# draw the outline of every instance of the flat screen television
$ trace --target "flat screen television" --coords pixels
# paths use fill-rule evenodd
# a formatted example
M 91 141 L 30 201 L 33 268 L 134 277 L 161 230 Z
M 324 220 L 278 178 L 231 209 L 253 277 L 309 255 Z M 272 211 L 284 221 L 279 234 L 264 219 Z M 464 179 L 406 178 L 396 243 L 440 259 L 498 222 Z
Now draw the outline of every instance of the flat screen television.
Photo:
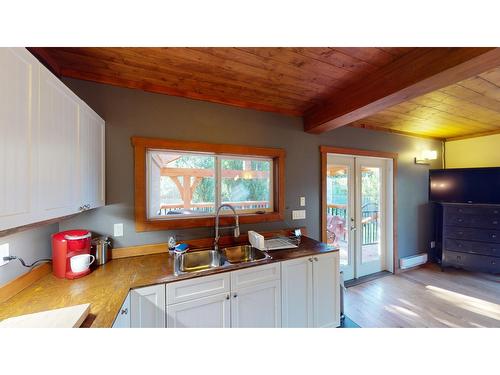
M 434 202 L 463 203 L 496 204 L 500 204 L 500 167 L 493 167 L 491 168 L 475 168 L 453 169 L 437 169 L 429 171 L 429 200 Z

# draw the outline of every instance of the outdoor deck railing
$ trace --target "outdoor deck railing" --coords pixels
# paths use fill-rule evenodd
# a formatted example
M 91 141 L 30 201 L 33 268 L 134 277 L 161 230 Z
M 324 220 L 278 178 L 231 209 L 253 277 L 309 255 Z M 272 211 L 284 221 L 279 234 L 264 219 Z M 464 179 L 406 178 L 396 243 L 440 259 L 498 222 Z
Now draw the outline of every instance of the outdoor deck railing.
M 175 204 L 162 204 L 158 213 L 161 216 L 183 212 L 184 210 L 188 210 L 194 213 L 211 213 L 215 211 L 215 203 L 205 202 L 203 203 L 193 203 L 186 207 L 183 203 Z M 269 208 L 270 202 L 268 201 L 242 201 L 240 202 L 223 202 L 223 203 L 232 205 L 237 210 L 243 210 L 254 209 L 256 210 Z
M 379 239 L 379 235 L 378 231 L 379 227 L 379 210 L 362 210 L 362 245 L 368 245 L 378 243 Z M 348 219 L 346 216 L 347 210 L 346 205 L 338 204 L 327 204 L 327 214 L 332 216 L 336 216 L 340 218 L 344 221 L 344 228 L 343 235 L 341 240 L 346 240 L 346 232 L 349 226 Z

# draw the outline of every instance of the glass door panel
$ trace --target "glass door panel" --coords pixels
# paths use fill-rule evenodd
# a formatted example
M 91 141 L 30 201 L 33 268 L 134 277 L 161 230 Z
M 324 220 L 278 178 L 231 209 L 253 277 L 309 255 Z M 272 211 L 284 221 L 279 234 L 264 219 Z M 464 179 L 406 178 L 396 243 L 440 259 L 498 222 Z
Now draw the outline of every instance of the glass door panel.
M 348 280 L 354 278 L 354 267 L 353 244 L 351 240 L 351 223 L 354 211 L 353 207 L 354 193 L 354 162 L 353 158 L 328 155 L 327 163 L 326 192 L 327 207 L 326 224 L 326 232 L 327 244 L 334 247 L 339 248 L 340 262 L 340 266 L 344 273 L 344 279 Z
M 356 185 L 357 190 L 356 197 L 356 225 L 357 229 L 356 250 L 356 277 L 359 277 L 378 272 L 383 270 L 384 250 L 383 231 L 386 229 L 382 226 L 384 214 L 385 200 L 384 190 L 385 192 L 385 161 L 380 159 L 356 157 Z
M 361 262 L 364 263 L 374 261 L 379 259 L 381 254 L 380 241 L 380 223 L 379 219 L 380 195 L 380 168 L 376 167 L 364 167 L 361 171 L 361 200 L 362 204 L 361 209 Z

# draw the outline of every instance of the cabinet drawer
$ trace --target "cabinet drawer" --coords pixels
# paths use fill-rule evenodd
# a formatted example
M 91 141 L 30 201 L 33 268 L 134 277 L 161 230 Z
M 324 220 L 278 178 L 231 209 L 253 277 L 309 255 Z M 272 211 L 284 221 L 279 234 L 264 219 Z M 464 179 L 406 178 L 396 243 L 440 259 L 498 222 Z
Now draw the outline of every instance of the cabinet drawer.
M 498 258 L 485 256 L 481 255 L 473 254 L 462 253 L 450 251 L 443 251 L 443 266 L 451 266 L 468 270 L 474 271 L 485 272 L 500 273 L 500 259 Z
M 500 229 L 500 216 L 493 216 L 489 215 L 481 216 L 480 215 L 450 214 L 445 219 L 446 225 L 460 226 L 465 227 L 471 227 L 487 229 Z
M 445 206 L 444 210 L 445 216 L 453 214 L 482 215 L 500 215 L 500 207 L 492 206 L 469 206 L 466 205 L 462 206 Z
M 266 282 L 276 280 L 280 280 L 280 263 L 274 263 L 265 265 L 253 267 L 231 272 L 231 289 L 234 290 L 256 284 L 257 283 Z
M 468 241 L 447 238 L 445 241 L 445 250 L 447 250 L 459 252 L 472 253 L 490 256 L 496 257 L 500 257 L 500 244 L 480 242 Z
M 197 277 L 197 278 L 180 281 L 167 284 L 167 305 L 191 300 L 212 295 L 223 293 L 228 293 L 230 290 L 230 273 L 223 273 L 209 276 Z
M 444 237 L 447 238 L 458 239 L 462 239 L 474 241 L 482 241 L 487 242 L 500 243 L 500 231 L 496 230 L 466 228 L 447 226 L 445 226 L 445 230 Z

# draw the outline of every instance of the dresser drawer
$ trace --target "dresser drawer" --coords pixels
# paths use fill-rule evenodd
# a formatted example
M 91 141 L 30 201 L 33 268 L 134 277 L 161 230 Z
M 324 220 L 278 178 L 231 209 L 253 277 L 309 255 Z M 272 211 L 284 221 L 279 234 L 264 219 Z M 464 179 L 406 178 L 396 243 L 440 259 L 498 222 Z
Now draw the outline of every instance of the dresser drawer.
M 473 271 L 484 272 L 500 273 L 500 258 L 491 257 L 480 255 L 463 253 L 448 251 L 444 251 L 443 256 L 442 265 L 446 267 L 449 266 L 460 268 Z
M 471 253 L 496 257 L 500 257 L 500 244 L 480 242 L 468 241 L 447 238 L 445 241 L 445 250 L 460 252 Z
M 486 229 L 496 229 L 500 230 L 500 216 L 489 215 L 485 215 L 461 214 L 450 214 L 445 217 L 445 225 L 479 228 Z
M 445 226 L 444 234 L 444 238 L 461 239 L 473 241 L 482 241 L 487 242 L 500 243 L 500 231 L 495 230 L 468 228 Z
M 468 214 L 483 215 L 500 215 L 500 207 L 494 206 L 472 206 L 464 205 L 462 206 L 444 206 L 444 212 L 445 216 L 452 214 L 465 214 L 470 215 Z

